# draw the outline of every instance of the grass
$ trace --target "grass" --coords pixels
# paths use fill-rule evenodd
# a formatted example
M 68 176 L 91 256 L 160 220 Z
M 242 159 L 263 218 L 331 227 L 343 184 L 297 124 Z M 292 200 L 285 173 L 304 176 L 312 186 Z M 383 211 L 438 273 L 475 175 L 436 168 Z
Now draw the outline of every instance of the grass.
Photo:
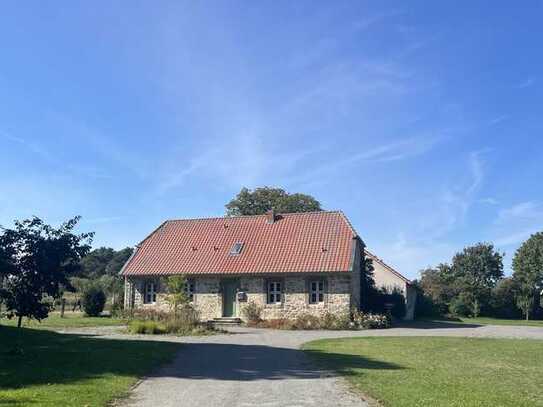
M 141 377 L 157 366 L 171 359 L 179 345 L 165 342 L 117 340 L 100 339 L 79 335 L 61 334 L 49 331 L 0 326 L 0 405 L 21 406 L 63 406 L 67 405 L 80 406 L 105 406 L 114 399 L 124 396 L 130 388 Z M 22 349 L 22 353 L 13 350 L 18 348 Z
M 471 318 L 463 317 L 452 319 L 427 319 L 427 321 L 443 322 L 444 321 L 454 323 L 476 324 L 481 325 L 497 325 L 520 326 L 528 326 L 543 327 L 543 320 L 529 320 L 527 321 L 523 319 L 505 319 L 485 317 Z
M 108 317 L 86 317 L 82 312 L 66 312 L 64 318 L 61 318 L 59 312 L 51 312 L 48 317 L 40 322 L 24 318 L 22 324 L 23 327 L 40 329 L 58 329 L 69 328 L 90 327 L 105 326 L 124 325 L 126 324 L 126 320 Z M 4 318 L 0 320 L 0 325 L 9 326 L 16 326 L 17 322 L 16 318 L 10 319 Z
M 543 406 L 543 341 L 504 339 L 425 337 L 376 337 L 372 338 L 355 338 L 314 341 L 304 345 L 304 350 L 317 360 L 319 364 L 346 377 L 355 389 L 386 406 L 516 406 Z

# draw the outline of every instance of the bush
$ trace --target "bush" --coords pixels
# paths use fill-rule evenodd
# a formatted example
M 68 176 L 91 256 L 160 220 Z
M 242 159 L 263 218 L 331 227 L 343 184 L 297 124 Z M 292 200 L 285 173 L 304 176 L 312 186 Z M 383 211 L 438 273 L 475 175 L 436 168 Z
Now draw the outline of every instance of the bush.
M 168 319 L 172 317 L 172 313 L 152 308 L 148 309 L 135 309 L 133 312 L 133 318 L 135 319 L 147 321 L 147 320 L 154 321 L 163 321 Z
M 84 311 L 86 315 L 91 316 L 99 316 L 102 311 L 103 311 L 106 300 L 105 293 L 100 288 L 95 286 L 91 286 L 86 289 L 83 294 L 82 299 L 82 306 Z
M 327 313 L 322 317 L 321 324 L 321 329 L 338 330 L 344 330 L 352 328 L 351 319 L 349 313 L 343 313 L 345 314 L 336 315 L 331 313 Z
M 300 315 L 292 321 L 292 329 L 304 330 L 321 329 L 322 325 L 322 322 L 320 317 L 309 314 Z
M 352 316 L 353 320 L 354 328 L 361 329 L 382 329 L 390 327 L 390 319 L 386 315 L 378 314 L 366 313 L 359 311 L 354 311 Z
M 144 321 L 136 320 L 130 322 L 128 328 L 130 333 L 139 334 L 161 334 L 166 333 L 166 329 L 163 324 L 155 321 L 149 320 Z
M 243 307 L 242 312 L 243 315 L 250 324 L 252 324 L 257 323 L 261 321 L 262 307 L 252 301 L 250 301 Z
M 460 316 L 469 316 L 472 314 L 471 303 L 463 294 L 458 295 L 460 296 L 454 298 L 451 302 L 449 306 L 449 310 L 450 314 L 457 317 Z
M 135 319 L 129 323 L 129 331 L 132 333 L 147 334 L 164 334 L 197 335 L 208 334 L 216 331 L 200 321 L 198 312 L 191 305 L 183 305 L 174 313 L 151 309 L 143 310 L 136 310 L 133 315 Z

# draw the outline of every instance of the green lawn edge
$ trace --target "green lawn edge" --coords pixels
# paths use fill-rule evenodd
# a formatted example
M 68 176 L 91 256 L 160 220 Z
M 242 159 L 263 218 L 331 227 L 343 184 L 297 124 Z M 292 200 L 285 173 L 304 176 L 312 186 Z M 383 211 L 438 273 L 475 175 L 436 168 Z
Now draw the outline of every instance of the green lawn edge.
M 309 342 L 303 345 L 302 349 L 320 368 L 333 372 L 346 379 L 350 386 L 364 398 L 377 401 L 380 405 L 397 407 L 434 406 L 475 406 L 479 407 L 508 406 L 522 407 L 543 406 L 543 341 L 527 339 L 470 338 L 448 337 L 359 337 L 357 338 L 326 339 Z

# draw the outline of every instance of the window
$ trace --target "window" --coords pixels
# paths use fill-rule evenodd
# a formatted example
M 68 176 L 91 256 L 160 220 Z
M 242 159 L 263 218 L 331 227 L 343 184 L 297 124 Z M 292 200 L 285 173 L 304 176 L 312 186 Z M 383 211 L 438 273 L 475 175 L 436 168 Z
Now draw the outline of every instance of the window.
M 185 292 L 190 302 L 193 302 L 194 299 L 195 285 L 194 281 L 192 281 L 188 280 L 185 285 Z
M 313 281 L 310 281 L 310 283 L 309 302 L 313 304 L 319 303 L 324 301 L 324 280 L 317 280 Z
M 244 244 L 242 243 L 244 242 L 235 242 L 230 251 L 230 255 L 239 255 L 241 252 Z
M 154 303 L 156 302 L 156 298 L 157 286 L 155 282 L 148 282 L 145 284 L 144 297 L 144 302 L 147 303 Z
M 281 303 L 281 282 L 274 281 L 268 283 L 268 303 L 271 304 Z

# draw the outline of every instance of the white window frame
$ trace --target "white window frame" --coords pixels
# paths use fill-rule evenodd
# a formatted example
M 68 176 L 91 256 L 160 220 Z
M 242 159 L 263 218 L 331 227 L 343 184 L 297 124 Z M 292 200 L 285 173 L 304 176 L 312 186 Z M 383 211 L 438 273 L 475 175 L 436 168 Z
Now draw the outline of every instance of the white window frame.
M 156 302 L 157 290 L 158 292 L 157 282 L 153 281 L 148 281 L 145 283 L 144 290 L 144 303 L 147 304 L 155 304 Z
M 309 304 L 317 304 L 325 302 L 324 301 L 325 287 L 325 282 L 322 278 L 318 280 L 309 280 Z
M 278 304 L 282 303 L 282 282 L 280 281 L 269 281 L 267 284 L 267 303 L 270 304 Z
M 185 292 L 189 300 L 189 302 L 193 302 L 194 300 L 195 286 L 195 282 L 192 280 L 187 280 L 186 283 L 185 288 Z

